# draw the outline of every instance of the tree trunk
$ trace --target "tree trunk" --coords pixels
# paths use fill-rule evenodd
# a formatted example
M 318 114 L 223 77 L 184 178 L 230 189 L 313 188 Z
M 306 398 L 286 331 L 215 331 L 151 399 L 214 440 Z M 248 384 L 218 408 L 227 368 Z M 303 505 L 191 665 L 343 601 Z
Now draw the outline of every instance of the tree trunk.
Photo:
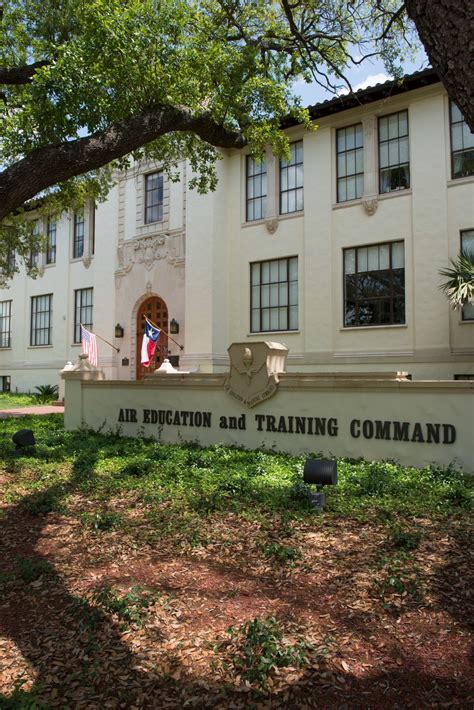
M 432 66 L 436 70 L 450 97 L 457 105 L 473 133 L 474 131 L 474 0 L 406 0 L 406 8 L 409 16 L 413 20 Z

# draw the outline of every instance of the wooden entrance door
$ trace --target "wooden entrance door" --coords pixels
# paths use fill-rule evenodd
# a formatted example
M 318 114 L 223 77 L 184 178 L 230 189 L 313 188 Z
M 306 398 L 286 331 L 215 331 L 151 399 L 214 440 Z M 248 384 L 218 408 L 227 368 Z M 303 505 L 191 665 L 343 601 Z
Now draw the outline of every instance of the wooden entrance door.
M 136 374 L 137 379 L 143 379 L 144 375 L 152 372 L 160 366 L 168 355 L 168 339 L 163 332 L 160 333 L 153 361 L 152 361 L 148 367 L 141 366 L 141 351 L 143 336 L 145 328 L 145 316 L 151 321 L 166 332 L 168 332 L 168 310 L 164 301 L 158 297 L 149 297 L 140 307 L 137 315 L 136 334 L 136 361 L 137 365 Z

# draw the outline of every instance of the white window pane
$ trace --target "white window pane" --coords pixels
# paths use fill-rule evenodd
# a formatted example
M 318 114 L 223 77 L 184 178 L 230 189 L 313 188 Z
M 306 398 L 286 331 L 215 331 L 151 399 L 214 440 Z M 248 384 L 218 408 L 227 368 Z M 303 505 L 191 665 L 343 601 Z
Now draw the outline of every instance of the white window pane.
M 287 281 L 287 273 L 288 275 L 287 263 L 286 259 L 282 259 L 280 260 L 279 261 L 279 280 L 282 281 Z
M 287 171 L 286 169 L 281 172 L 281 190 L 283 191 L 288 189 L 288 176 Z
M 296 211 L 300 211 L 303 210 L 304 205 L 303 194 L 303 188 L 301 188 L 297 190 L 296 195 Z
M 341 202 L 346 201 L 347 198 L 346 181 L 347 180 L 343 179 L 338 181 L 338 200 Z
M 363 172 L 364 167 L 363 156 L 363 149 L 358 149 L 355 154 L 356 158 L 355 171 L 358 173 Z
M 279 313 L 277 309 L 272 309 L 270 312 L 270 326 L 271 330 L 278 330 L 279 328 Z
M 389 139 L 397 138 L 399 134 L 398 129 L 398 114 L 395 114 L 388 117 L 388 135 Z
M 260 189 L 260 193 L 262 196 L 267 194 L 267 178 L 266 174 L 263 174 L 261 177 Z
M 355 199 L 356 195 L 356 182 L 355 177 L 351 177 L 346 179 L 347 200 L 350 200 Z
M 295 186 L 296 174 L 295 168 L 296 167 L 292 166 L 288 168 L 288 188 L 292 190 Z
M 303 141 L 299 141 L 296 145 L 296 162 L 299 163 L 303 163 Z
M 355 249 L 349 249 L 344 252 L 344 274 L 355 274 Z
M 355 152 L 353 151 L 346 154 L 347 160 L 347 174 L 352 175 L 356 172 L 356 169 Z
M 253 179 L 249 179 L 247 183 L 247 197 L 250 199 L 254 197 L 254 181 Z
M 262 330 L 269 330 L 270 328 L 270 313 L 269 309 L 265 309 L 263 310 L 262 311 Z
M 404 268 L 404 242 L 397 242 L 392 245 L 392 269 L 399 268 Z
M 463 140 L 464 148 L 469 148 L 474 147 L 474 133 L 471 132 L 467 123 L 463 123 L 462 125 L 463 133 Z
M 463 313 L 463 319 L 466 320 L 474 320 L 474 304 L 468 303 L 466 303 L 463 307 L 462 311 Z
M 260 287 L 258 286 L 253 286 L 252 289 L 252 307 L 255 308 L 259 308 L 260 306 Z
M 380 147 L 380 154 L 379 152 L 380 158 L 379 157 L 380 162 L 380 167 L 383 168 L 387 167 L 389 163 L 388 162 L 388 144 L 382 144 Z
M 289 283 L 289 301 L 292 306 L 297 305 L 298 301 L 298 285 L 296 281 L 294 281 Z
M 262 267 L 262 283 L 268 283 L 270 279 L 270 264 L 269 262 L 265 262 L 261 265 Z
M 379 250 L 378 246 L 368 247 L 368 271 L 379 270 Z
M 461 238 L 461 246 L 462 250 L 474 253 L 474 230 L 470 230 L 462 233 Z
M 403 136 L 408 134 L 408 115 L 406 111 L 405 111 L 398 114 L 399 118 L 399 136 Z
M 379 246 L 379 267 L 381 270 L 390 269 L 390 248 L 388 244 Z
M 287 306 L 288 304 L 288 288 L 286 283 L 284 284 L 280 284 L 279 287 L 279 300 L 278 305 L 283 306 Z
M 344 153 L 339 155 L 338 156 L 338 176 L 341 177 L 345 177 L 347 173 L 346 172 L 346 154 Z
M 359 175 L 356 179 L 356 197 L 359 198 L 363 195 L 364 185 L 364 179 L 363 175 Z
M 399 164 L 399 141 L 393 141 L 388 144 L 389 148 L 389 164 L 390 166 Z
M 385 116 L 384 118 L 379 119 L 379 137 L 381 141 L 389 139 L 388 138 L 388 120 Z
M 356 130 L 356 147 L 362 147 L 363 145 L 363 131 L 362 124 L 357 124 L 355 128 Z
M 278 303 L 279 285 L 277 284 L 272 284 L 270 288 L 270 306 L 273 307 L 280 305 Z
M 290 311 L 289 328 L 290 330 L 294 330 L 298 328 L 298 307 L 296 306 L 291 306 L 289 310 Z
M 346 130 L 342 129 L 337 131 L 337 152 L 341 152 L 345 150 L 346 146 L 345 139 L 345 131 Z
M 298 262 L 297 258 L 291 258 L 289 262 L 289 277 L 290 281 L 297 280 L 298 278 Z
M 279 262 L 277 261 L 274 261 L 270 262 L 270 281 L 273 283 L 278 282 L 279 278 L 278 279 L 279 273 Z
M 462 121 L 463 117 L 460 111 L 454 102 L 451 102 L 451 109 L 452 121 L 455 122 Z
M 404 163 L 409 162 L 409 148 L 408 137 L 405 137 L 400 139 L 399 143 L 400 153 L 399 151 L 400 159 L 400 163 Z
M 252 312 L 251 329 L 254 332 L 259 331 L 260 327 L 260 311 L 258 310 L 253 310 Z
M 347 128 L 346 139 L 346 150 L 352 150 L 355 146 L 355 133 L 353 128 L 352 127 L 348 129 Z
M 296 209 L 296 194 L 294 190 L 288 193 L 288 212 L 294 212 Z
M 262 303 L 262 307 L 267 307 L 269 306 L 270 294 L 270 287 L 267 285 L 262 287 L 261 292 Z
M 286 308 L 280 308 L 279 311 L 279 329 L 282 330 L 287 330 L 288 328 L 288 312 Z
M 296 168 L 296 186 L 298 187 L 302 187 L 303 185 L 303 165 L 298 165 Z
M 357 262 L 358 270 L 359 272 L 363 272 L 367 271 L 367 248 L 359 248 L 357 251 Z

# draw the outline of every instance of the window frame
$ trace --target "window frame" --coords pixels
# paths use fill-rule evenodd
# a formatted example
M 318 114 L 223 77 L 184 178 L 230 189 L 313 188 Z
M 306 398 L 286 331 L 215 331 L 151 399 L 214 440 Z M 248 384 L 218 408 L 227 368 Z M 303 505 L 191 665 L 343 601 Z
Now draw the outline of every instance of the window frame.
M 467 149 L 464 148 L 464 137 L 463 140 L 463 146 L 462 150 L 453 151 L 453 126 L 459 124 L 468 126 L 462 113 L 453 100 L 449 100 L 449 131 L 450 149 L 451 171 L 451 180 L 457 180 L 474 176 L 474 170 L 466 175 L 454 176 L 454 154 L 465 153 Z M 453 122 L 453 107 L 456 107 L 461 116 L 461 121 Z M 474 146 L 471 150 L 474 152 Z
M 93 286 L 80 289 L 74 289 L 74 320 L 73 343 L 76 344 L 81 344 L 81 324 L 89 330 L 93 330 L 93 308 L 94 304 L 93 299 Z M 90 291 L 90 303 L 83 303 L 83 300 Z M 90 308 L 89 312 L 86 311 Z
M 336 129 L 336 142 L 335 146 L 336 150 L 336 203 L 339 204 L 347 202 L 351 202 L 362 198 L 364 193 L 365 174 L 364 157 L 364 129 L 363 122 L 361 121 L 342 127 Z M 351 152 L 355 154 L 357 150 L 362 150 L 362 171 L 342 176 L 339 175 L 339 156 Z M 352 149 L 346 149 L 343 151 L 339 151 L 339 135 L 341 131 L 346 131 L 351 128 L 356 128 L 357 126 L 361 126 L 362 146 L 356 146 Z M 356 180 L 356 192 L 357 190 L 357 177 L 361 175 L 362 177 L 362 191 L 360 195 L 357 195 L 353 198 L 340 199 L 339 181 L 354 177 Z M 346 166 L 347 164 L 347 156 L 346 158 Z
M 7 349 L 11 348 L 12 330 L 12 299 L 9 299 L 0 301 L 0 349 Z
M 57 220 L 48 219 L 47 224 L 47 231 L 46 255 L 45 257 L 46 265 L 52 265 L 56 263 L 57 249 Z M 54 233 L 54 243 L 51 237 Z M 54 230 L 52 227 L 54 224 Z
M 163 221 L 164 213 L 164 170 L 157 170 L 152 172 L 151 172 L 144 175 L 144 215 L 143 217 L 145 225 L 158 223 Z M 161 179 L 161 188 L 159 183 L 157 188 L 148 188 L 148 180 L 155 176 Z M 149 204 L 149 193 L 151 193 L 156 190 L 159 198 L 161 189 L 161 201 L 158 199 L 157 203 Z M 158 207 L 158 219 L 148 219 L 148 211 Z
M 288 257 L 283 257 L 253 262 L 249 263 L 250 289 L 250 328 L 249 332 L 252 334 L 274 332 L 297 332 L 299 329 L 299 260 L 297 255 L 293 255 Z M 283 305 L 270 306 L 266 307 L 262 306 L 262 287 L 276 284 L 279 288 L 282 284 L 287 284 L 287 306 Z M 263 266 L 268 264 L 270 269 L 272 263 L 279 262 L 286 261 L 286 269 L 287 277 L 286 281 L 266 282 L 262 282 L 262 270 Z M 287 311 L 286 316 L 288 327 L 286 328 L 279 327 L 275 328 L 270 327 L 266 329 L 262 327 L 263 310 L 269 310 L 269 319 L 271 322 L 271 310 L 279 310 L 285 307 Z M 252 277 L 252 271 L 254 266 L 259 266 L 259 284 L 253 284 Z M 254 308 L 253 301 L 253 287 L 259 287 L 259 306 Z M 295 327 L 290 328 L 291 317 L 290 308 L 296 307 L 297 321 Z M 290 283 L 296 283 L 296 303 L 291 303 L 290 294 Z M 290 279 L 290 262 L 294 260 L 296 264 L 297 279 Z M 254 329 L 252 315 L 254 310 L 259 312 L 259 329 Z M 280 301 L 280 293 L 278 293 L 278 301 Z
M 251 155 L 245 155 L 245 222 L 250 223 L 260 221 L 266 218 L 268 191 L 268 175 L 266 154 L 263 159 L 259 164 Z M 250 198 L 249 195 L 249 180 L 258 177 L 262 178 L 262 176 L 265 176 L 265 185 L 266 191 L 258 196 Z M 249 215 L 249 207 L 250 203 L 254 203 L 258 200 L 261 200 L 261 208 L 262 216 L 250 218 Z M 253 161 L 254 165 L 260 168 L 264 166 L 265 170 L 260 170 L 260 172 L 249 175 L 249 169 L 250 161 Z
M 79 259 L 84 257 L 85 249 L 85 214 L 84 209 L 80 210 L 75 210 L 73 216 L 73 230 L 72 259 Z M 82 225 L 82 234 L 78 233 L 78 227 Z
M 52 306 L 53 300 L 53 293 L 47 294 L 40 294 L 36 296 L 31 296 L 30 313 L 30 347 L 37 347 L 52 346 L 52 322 L 53 310 Z M 49 308 L 41 311 L 34 309 L 34 305 L 40 301 L 38 300 L 44 298 L 48 298 Z M 39 328 L 36 324 L 36 319 L 39 315 L 47 313 L 47 326 Z M 38 334 L 47 331 L 47 342 L 33 342 L 39 339 Z
M 279 215 L 282 216 L 290 214 L 293 214 L 304 211 L 304 163 L 303 138 L 290 143 L 290 150 L 293 145 L 295 149 L 295 161 L 293 164 L 290 157 L 290 162 L 279 160 Z M 295 169 L 295 188 L 290 188 L 282 189 L 282 176 L 283 172 L 288 170 L 294 167 Z M 289 195 L 289 193 L 295 193 L 295 209 L 283 211 L 283 195 Z M 297 176 L 297 170 L 298 166 L 302 166 L 302 180 L 301 185 L 296 184 Z M 302 205 L 300 209 L 296 207 L 297 202 L 296 195 L 301 190 L 302 196 Z M 298 152 L 297 146 L 301 146 L 301 162 L 296 161 Z M 288 176 L 287 178 L 287 185 L 288 183 Z
M 374 328 L 397 326 L 404 326 L 407 324 L 406 313 L 406 285 L 405 274 L 406 270 L 405 247 L 405 240 L 396 240 L 392 241 L 361 245 L 343 248 L 342 268 L 343 284 L 343 329 Z M 394 305 L 397 295 L 394 290 L 393 279 L 391 275 L 391 289 L 388 297 L 390 301 L 391 319 L 389 322 L 354 323 L 350 324 L 346 323 L 347 302 L 346 263 L 346 252 L 355 250 L 355 266 L 354 275 L 366 273 L 370 273 L 376 270 L 358 271 L 358 251 L 362 249 L 369 249 L 375 247 L 390 246 L 389 259 L 389 270 L 392 275 L 394 270 L 393 263 L 393 246 L 397 244 L 403 244 L 403 269 L 404 273 L 403 286 L 404 308 L 403 313 L 404 317 L 403 321 L 396 321 L 394 318 Z M 357 313 L 357 304 L 366 300 L 376 301 L 378 297 L 366 298 L 355 298 L 355 313 Z M 387 299 L 387 295 L 379 297 L 379 300 Z M 378 269 L 375 271 L 386 271 L 386 269 Z
M 410 143 L 410 137 L 409 114 L 408 108 L 377 117 L 377 148 L 378 170 L 378 191 L 380 195 L 402 192 L 411 188 Z M 407 138 L 408 148 L 408 159 L 407 163 L 399 163 L 381 168 L 381 143 L 388 144 L 395 140 L 399 141 L 400 138 Z M 404 187 L 398 187 L 390 190 L 382 191 L 382 170 L 396 168 L 400 169 L 404 165 L 408 165 L 408 185 Z M 398 133 L 397 138 L 388 138 L 381 141 L 381 120 L 388 119 L 392 116 L 399 116 L 404 113 L 406 115 L 407 133 L 401 136 Z M 398 146 L 398 153 L 400 158 L 400 149 Z M 400 123 L 398 119 L 398 128 Z

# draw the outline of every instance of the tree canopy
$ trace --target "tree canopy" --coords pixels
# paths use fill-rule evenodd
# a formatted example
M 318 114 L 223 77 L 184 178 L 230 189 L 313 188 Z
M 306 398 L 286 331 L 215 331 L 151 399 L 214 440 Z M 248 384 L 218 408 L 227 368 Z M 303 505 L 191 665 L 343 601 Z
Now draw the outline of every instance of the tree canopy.
M 11 248 L 26 256 L 33 242 L 31 224 L 25 216 L 32 207 L 54 214 L 89 197 L 101 200 L 110 188 L 114 169 L 126 167 L 132 160 L 155 159 L 173 176 L 177 160 L 189 158 L 195 174 L 192 186 L 202 191 L 215 188 L 217 149 L 242 148 L 245 144 L 257 156 L 268 143 L 279 156 L 288 153 L 288 142 L 279 128 L 283 118 L 291 115 L 310 129 L 309 114 L 291 92 L 292 82 L 299 78 L 329 86 L 343 82 L 347 67 L 367 56 L 381 55 L 392 74 L 400 77 L 403 58 L 417 39 L 400 0 L 281 0 L 273 3 L 263 0 L 6 0 L 0 6 L 1 35 L 0 62 L 0 271 L 8 274 Z

